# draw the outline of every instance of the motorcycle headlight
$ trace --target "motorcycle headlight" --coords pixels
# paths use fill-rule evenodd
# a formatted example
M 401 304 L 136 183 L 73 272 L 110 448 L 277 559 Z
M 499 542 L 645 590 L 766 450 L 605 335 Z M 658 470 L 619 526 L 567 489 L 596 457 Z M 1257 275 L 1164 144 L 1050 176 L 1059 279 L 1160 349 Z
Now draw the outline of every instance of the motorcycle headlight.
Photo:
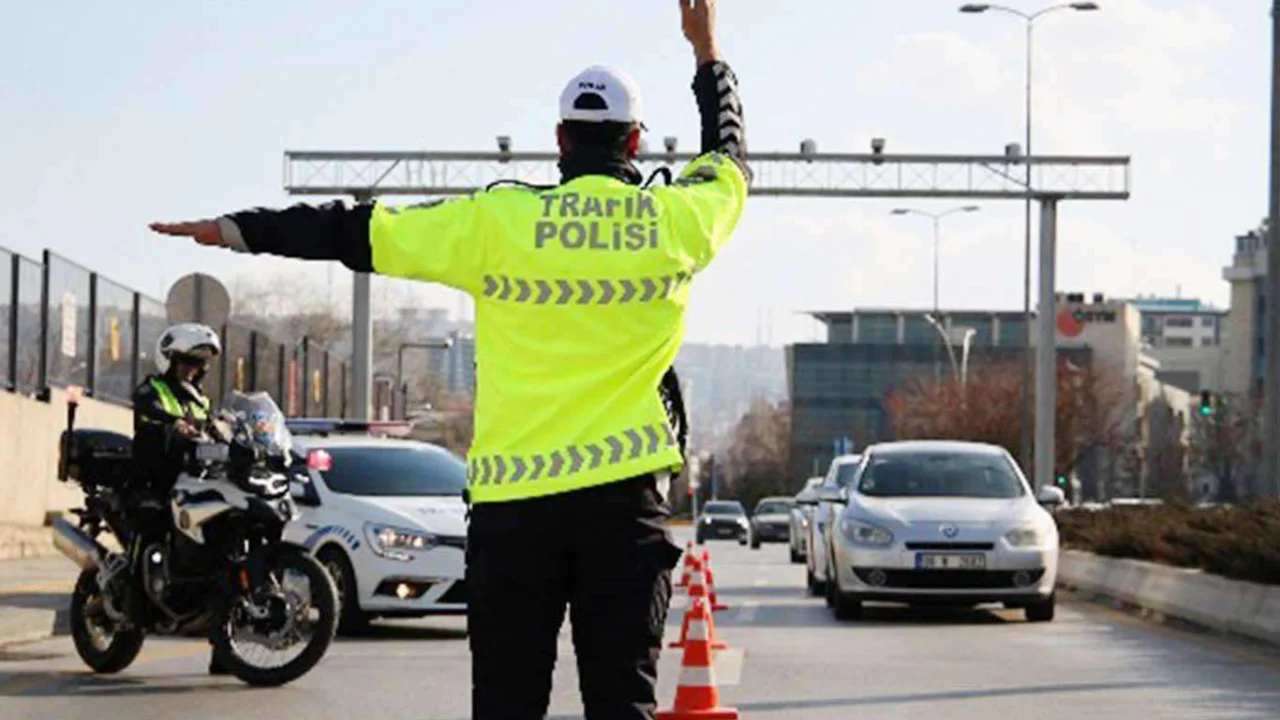
M 870 523 L 850 518 L 845 518 L 840 521 L 840 529 L 842 534 L 848 542 L 855 545 L 872 546 L 880 547 L 890 545 L 893 541 L 893 534 L 888 530 Z
M 1035 526 L 1025 526 L 1012 530 L 1005 534 L 1004 538 L 1011 546 L 1021 548 L 1029 548 L 1042 546 L 1046 540 L 1046 534 L 1039 528 Z
M 430 549 L 436 545 L 436 538 L 428 533 L 367 522 L 364 527 L 366 537 L 375 554 L 390 559 L 401 561 L 408 561 L 412 558 L 406 551 L 412 550 L 421 551 Z

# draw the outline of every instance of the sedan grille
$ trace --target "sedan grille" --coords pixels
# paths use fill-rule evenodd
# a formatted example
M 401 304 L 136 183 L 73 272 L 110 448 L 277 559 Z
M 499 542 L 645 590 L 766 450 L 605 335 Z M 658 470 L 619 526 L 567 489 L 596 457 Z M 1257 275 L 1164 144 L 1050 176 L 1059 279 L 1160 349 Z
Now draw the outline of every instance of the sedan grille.
M 909 550 L 930 550 L 953 551 L 989 551 L 994 549 L 994 543 L 985 542 L 906 542 L 905 547 Z
M 1046 571 L 1042 569 L 1027 571 L 938 570 L 911 570 L 859 567 L 854 567 L 854 573 L 865 583 L 878 587 L 920 589 L 994 589 L 1024 587 L 1036 584 Z M 1015 576 L 1020 574 L 1021 583 L 1015 581 Z

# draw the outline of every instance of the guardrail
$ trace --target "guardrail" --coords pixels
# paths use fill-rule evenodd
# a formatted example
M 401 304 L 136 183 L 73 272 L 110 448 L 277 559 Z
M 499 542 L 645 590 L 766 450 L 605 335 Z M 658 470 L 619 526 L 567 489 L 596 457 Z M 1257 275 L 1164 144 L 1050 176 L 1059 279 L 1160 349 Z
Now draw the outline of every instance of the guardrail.
M 154 369 L 154 347 L 168 323 L 165 304 L 46 249 L 39 262 L 0 247 L 0 388 L 47 400 L 50 388 L 78 385 L 98 399 L 128 406 L 133 389 Z M 346 417 L 351 398 L 348 366 L 322 346 L 305 338 L 297 342 L 281 342 L 255 330 L 230 323 L 220 328 L 224 349 L 203 384 L 207 394 L 217 402 L 231 391 L 269 391 L 290 417 Z

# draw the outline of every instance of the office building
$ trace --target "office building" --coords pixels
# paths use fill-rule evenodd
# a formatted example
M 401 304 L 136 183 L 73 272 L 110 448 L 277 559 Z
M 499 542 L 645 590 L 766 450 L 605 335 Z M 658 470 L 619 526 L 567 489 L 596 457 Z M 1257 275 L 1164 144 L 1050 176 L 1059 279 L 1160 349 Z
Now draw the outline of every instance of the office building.
M 1227 311 L 1212 307 L 1196 299 L 1139 297 L 1131 301 L 1141 314 L 1142 336 L 1148 353 L 1160 362 L 1159 376 L 1163 380 L 1193 392 L 1204 390 L 1222 392 L 1226 378 L 1226 366 L 1225 361 Z
M 969 343 L 969 365 L 1013 364 L 1023 357 L 1024 319 L 1021 312 L 940 312 L 932 323 L 931 314 L 917 310 L 881 309 L 810 313 L 827 327 L 827 343 L 794 344 L 786 349 L 788 389 L 792 404 L 791 470 L 796 479 L 822 472 L 847 438 L 856 450 L 875 442 L 895 439 L 887 405 L 892 393 L 913 380 L 951 377 L 952 367 L 946 343 L 950 343 L 963 366 L 965 337 Z M 1139 453 L 1138 465 L 1121 468 L 1121 458 L 1096 453 L 1080 466 L 1081 480 L 1089 497 L 1142 492 L 1155 467 L 1148 459 L 1164 456 L 1167 442 L 1183 443 L 1191 394 L 1159 379 L 1160 362 L 1143 351 L 1140 313 L 1132 303 L 1073 293 L 1061 295 L 1055 311 L 1058 356 L 1077 366 L 1108 372 L 1124 385 L 1118 412 L 1126 416 L 1121 423 L 1134 442 L 1152 452 Z

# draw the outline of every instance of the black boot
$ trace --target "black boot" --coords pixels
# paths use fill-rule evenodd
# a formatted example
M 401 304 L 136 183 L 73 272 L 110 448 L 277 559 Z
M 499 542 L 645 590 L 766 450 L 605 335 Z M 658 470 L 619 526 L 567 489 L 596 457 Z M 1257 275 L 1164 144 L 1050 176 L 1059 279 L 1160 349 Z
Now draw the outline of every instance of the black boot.
M 217 652 L 213 652 L 210 657 L 208 671 L 211 676 L 223 676 L 231 674 L 229 670 L 221 659 Z

